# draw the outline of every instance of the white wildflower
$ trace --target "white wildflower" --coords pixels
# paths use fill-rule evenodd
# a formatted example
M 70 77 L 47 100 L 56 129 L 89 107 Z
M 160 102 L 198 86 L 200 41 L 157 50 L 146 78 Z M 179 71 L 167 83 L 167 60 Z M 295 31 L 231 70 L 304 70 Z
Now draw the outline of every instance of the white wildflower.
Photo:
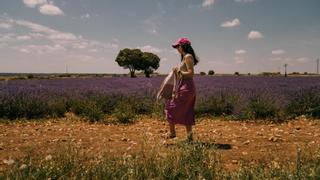
M 22 164 L 19 168 L 21 170 L 25 169 L 27 166 L 26 164 Z
M 47 155 L 45 158 L 46 161 L 50 161 L 52 158 L 52 156 L 51 155 Z
M 5 160 L 3 160 L 4 163 L 8 165 L 10 165 L 14 164 L 15 161 L 14 160 L 10 158 L 11 159 Z

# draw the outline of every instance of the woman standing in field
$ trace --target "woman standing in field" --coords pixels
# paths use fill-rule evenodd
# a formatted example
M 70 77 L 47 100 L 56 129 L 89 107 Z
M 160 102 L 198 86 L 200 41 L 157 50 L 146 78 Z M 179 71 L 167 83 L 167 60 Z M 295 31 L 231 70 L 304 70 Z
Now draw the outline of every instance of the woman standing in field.
M 194 109 L 196 97 L 196 90 L 193 79 L 194 73 L 194 67 L 198 62 L 198 58 L 197 58 L 189 40 L 186 38 L 180 38 L 176 43 L 171 46 L 176 49 L 181 55 L 181 66 L 178 68 L 173 68 L 173 71 L 178 74 L 178 89 L 176 93 L 173 98 L 167 101 L 165 107 L 165 111 L 166 117 L 169 123 L 170 129 L 170 133 L 167 138 L 172 138 L 176 137 L 175 124 L 180 124 L 185 125 L 187 134 L 187 140 L 191 141 L 193 140 L 192 129 L 192 125 L 195 125 L 195 114 Z

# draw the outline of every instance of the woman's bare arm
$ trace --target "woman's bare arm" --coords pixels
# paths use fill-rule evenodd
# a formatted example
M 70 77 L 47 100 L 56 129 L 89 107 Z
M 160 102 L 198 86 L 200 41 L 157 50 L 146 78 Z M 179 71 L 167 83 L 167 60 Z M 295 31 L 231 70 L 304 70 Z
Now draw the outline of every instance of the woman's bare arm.
M 180 71 L 180 72 L 182 76 L 182 77 L 191 78 L 193 77 L 194 73 L 194 64 L 192 55 L 186 55 L 185 60 L 186 68 L 187 66 L 187 71 Z

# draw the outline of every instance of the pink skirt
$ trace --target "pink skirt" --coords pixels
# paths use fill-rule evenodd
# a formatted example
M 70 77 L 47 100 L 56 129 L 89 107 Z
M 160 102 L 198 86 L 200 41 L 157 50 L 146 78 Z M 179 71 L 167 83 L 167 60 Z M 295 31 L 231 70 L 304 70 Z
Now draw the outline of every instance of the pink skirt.
M 195 113 L 194 109 L 196 98 L 196 90 L 193 79 L 183 79 L 179 81 L 178 85 L 178 89 L 176 95 L 176 97 L 167 101 L 165 105 L 165 112 L 166 118 L 168 122 L 174 124 L 191 125 L 195 125 Z

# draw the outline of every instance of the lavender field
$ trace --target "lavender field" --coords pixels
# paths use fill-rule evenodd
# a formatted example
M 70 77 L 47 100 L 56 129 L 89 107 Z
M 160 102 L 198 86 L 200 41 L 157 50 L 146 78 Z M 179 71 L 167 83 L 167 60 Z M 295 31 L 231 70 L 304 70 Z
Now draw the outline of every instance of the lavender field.
M 17 118 L 34 118 L 50 116 L 63 116 L 65 112 L 71 111 L 94 120 L 102 119 L 105 114 L 123 114 L 121 111 L 133 110 L 129 115 L 121 118 L 129 120 L 132 114 L 155 114 L 161 116 L 163 109 L 163 103 L 156 103 L 155 99 L 157 91 L 164 77 L 159 76 L 150 78 L 139 77 L 137 78 L 121 77 L 87 78 L 51 79 L 43 80 L 38 79 L 26 80 L 18 80 L 0 81 L 0 118 L 16 119 Z M 320 99 L 320 77 L 274 77 L 252 76 L 196 76 L 194 79 L 196 86 L 197 93 L 196 112 L 199 116 L 203 115 L 226 116 L 234 118 L 261 119 L 286 119 L 301 115 L 307 115 L 311 117 L 319 117 Z

